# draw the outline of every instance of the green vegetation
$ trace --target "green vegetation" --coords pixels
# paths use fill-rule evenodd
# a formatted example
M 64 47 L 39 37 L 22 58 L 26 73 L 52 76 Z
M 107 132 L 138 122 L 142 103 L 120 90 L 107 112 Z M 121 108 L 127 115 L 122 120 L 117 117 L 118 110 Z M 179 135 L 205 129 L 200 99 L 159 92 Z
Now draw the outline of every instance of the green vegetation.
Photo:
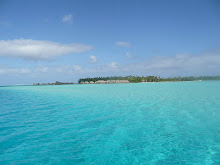
M 89 81 L 88 82 L 92 81 L 95 82 L 101 80 L 107 81 L 108 80 L 127 80 L 132 83 L 147 82 L 158 82 L 175 81 L 195 81 L 204 80 L 202 81 L 211 80 L 220 80 L 220 76 L 206 76 L 192 77 L 194 76 L 186 77 L 173 77 L 163 78 L 156 76 L 149 76 L 143 77 L 145 76 L 127 76 L 123 77 L 121 76 L 115 76 L 113 77 L 103 77 L 87 78 L 79 79 L 78 83 Z

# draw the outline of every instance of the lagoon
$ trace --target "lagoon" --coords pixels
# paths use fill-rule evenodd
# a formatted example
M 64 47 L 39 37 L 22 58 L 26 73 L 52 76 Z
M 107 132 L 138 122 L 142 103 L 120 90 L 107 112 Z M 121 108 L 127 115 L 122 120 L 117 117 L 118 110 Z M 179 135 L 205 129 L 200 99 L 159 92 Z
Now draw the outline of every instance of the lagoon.
M 24 86 L 0 87 L 0 164 L 110 164 L 120 164 L 183 165 L 187 164 L 202 165 L 220 164 L 220 81 L 197 81 L 193 82 L 171 82 L 149 83 L 113 84 L 64 85 L 56 86 Z

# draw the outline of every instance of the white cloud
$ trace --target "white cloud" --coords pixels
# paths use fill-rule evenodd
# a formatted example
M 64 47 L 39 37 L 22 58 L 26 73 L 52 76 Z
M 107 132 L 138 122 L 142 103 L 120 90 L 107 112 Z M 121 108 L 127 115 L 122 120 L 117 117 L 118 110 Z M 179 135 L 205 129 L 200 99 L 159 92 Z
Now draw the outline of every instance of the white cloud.
M 65 70 L 61 67 L 56 67 L 55 70 L 56 72 L 61 73 Z
M 170 56 L 166 57 L 162 56 L 156 56 L 143 60 L 139 62 L 127 64 L 122 64 L 115 62 L 91 66 L 73 65 L 62 65 L 58 66 L 54 65 L 50 66 L 40 65 L 32 69 L 22 68 L 12 68 L 4 66 L 0 66 L 0 74 L 4 74 L 17 73 L 21 74 L 32 73 L 30 74 L 39 73 L 43 73 L 48 74 L 52 73 L 57 74 L 57 73 L 62 74 L 67 74 L 71 75 L 72 74 L 80 76 L 81 75 L 89 75 L 87 76 L 93 75 L 97 76 L 101 74 L 112 75 L 116 74 L 117 75 L 142 75 L 140 74 L 147 75 L 174 76 L 178 75 L 182 76 L 195 75 L 205 75 L 220 74 L 220 55 L 204 55 L 200 56 L 184 55 L 176 55 L 174 56 Z
M 153 75 L 165 77 L 172 76 L 188 76 L 215 75 L 220 75 L 220 54 L 199 55 L 197 56 L 193 55 L 189 55 L 183 54 L 184 55 L 166 56 L 156 56 L 149 58 L 140 61 L 135 63 L 131 61 L 131 63 L 124 64 L 115 62 L 111 62 L 103 64 L 95 65 L 46 65 L 39 65 L 35 67 L 27 68 L 18 68 L 10 67 L 3 65 L 2 67 L 0 64 L 0 79 L 4 80 L 7 74 L 7 79 L 13 78 L 14 75 L 19 75 L 23 78 L 18 82 L 23 84 L 26 77 L 26 82 L 37 82 L 40 80 L 43 82 L 55 82 L 56 80 L 63 81 L 71 82 L 72 81 L 76 82 L 80 78 L 86 77 L 107 76 L 116 76 L 137 75 L 141 75 L 146 76 Z
M 126 52 L 126 58 L 130 59 L 131 58 L 131 54 L 128 52 Z
M 82 66 L 80 65 L 73 65 L 73 70 L 79 72 L 83 71 L 82 70 Z
M 30 69 L 22 68 L 14 68 L 6 66 L 0 66 L 0 75 L 7 74 L 5 75 L 10 74 L 27 74 L 31 72 L 31 70 Z
M 64 16 L 63 15 L 62 22 L 64 23 L 68 23 L 72 24 L 73 21 L 72 16 L 73 15 L 69 14 Z
M 114 68 L 118 68 L 118 64 L 115 62 L 111 62 L 113 63 L 110 63 L 109 67 L 110 65 L 110 67 L 116 69 Z
M 63 73 L 66 73 L 72 75 L 80 75 L 85 73 L 86 72 L 88 71 L 86 69 L 81 66 L 83 65 L 66 65 L 64 71 L 63 69 Z
M 116 46 L 125 47 L 130 47 L 132 45 L 128 42 L 124 42 L 118 41 L 114 44 L 116 44 Z
M 220 56 L 218 55 L 213 55 L 209 54 L 211 55 L 203 55 L 197 56 L 189 55 L 185 55 L 165 56 L 167 57 L 161 56 L 155 56 L 151 58 L 146 59 L 146 61 L 144 62 L 135 63 L 127 66 L 121 66 L 120 70 L 126 70 L 130 72 L 134 71 L 141 74 L 143 73 L 155 75 L 168 76 L 174 76 L 178 75 L 183 76 L 196 75 L 194 76 L 216 74 L 220 74 Z
M 90 55 L 90 63 L 96 63 L 97 61 L 97 57 L 92 55 L 91 57 Z
M 165 57 L 157 56 L 150 59 L 149 60 L 148 64 L 150 64 L 145 68 L 152 69 L 173 69 L 173 70 L 177 69 L 188 70 L 192 70 L 192 72 L 193 72 L 195 68 L 198 72 L 199 70 L 201 71 L 205 69 L 207 69 L 211 66 L 216 66 L 220 64 L 220 56 L 212 55 L 201 56 L 183 55 L 174 55 L 176 56 L 171 56 Z
M 48 60 L 54 57 L 59 56 L 65 55 L 73 53 L 79 53 L 88 51 L 92 49 L 92 46 L 81 44 L 73 44 L 75 43 L 67 44 L 62 44 L 54 42 L 48 41 L 35 40 L 27 39 L 17 39 L 15 40 L 0 40 L 0 56 L 15 57 L 20 57 L 25 59 L 38 60 Z
M 141 62 L 126 64 L 122 64 L 114 62 L 109 63 L 100 65 L 96 67 L 82 67 L 80 68 L 83 74 L 90 75 L 100 76 L 105 75 L 143 75 L 147 76 L 148 75 L 169 76 L 191 76 L 210 75 L 214 74 L 219 75 L 220 73 L 220 55 L 202 55 L 198 56 L 186 55 L 176 55 L 174 56 L 170 56 L 166 57 L 162 56 L 155 56 L 141 61 Z
M 39 72 L 44 73 L 48 72 L 48 70 L 49 68 L 45 66 L 41 65 L 39 65 L 39 66 L 35 68 L 35 72 Z

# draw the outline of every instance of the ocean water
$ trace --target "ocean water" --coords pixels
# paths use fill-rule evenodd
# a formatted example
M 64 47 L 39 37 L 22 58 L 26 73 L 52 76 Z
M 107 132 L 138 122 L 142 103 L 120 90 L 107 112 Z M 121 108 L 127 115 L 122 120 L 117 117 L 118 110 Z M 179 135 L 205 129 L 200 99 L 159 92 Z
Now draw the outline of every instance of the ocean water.
M 134 164 L 153 165 L 220 165 L 220 81 L 204 81 L 202 82 L 177 82 L 155 83 L 121 84 L 68 85 L 54 86 L 24 86 L 0 87 L 0 164 L 61 164 L 121 165 L 126 164 L 130 165 Z

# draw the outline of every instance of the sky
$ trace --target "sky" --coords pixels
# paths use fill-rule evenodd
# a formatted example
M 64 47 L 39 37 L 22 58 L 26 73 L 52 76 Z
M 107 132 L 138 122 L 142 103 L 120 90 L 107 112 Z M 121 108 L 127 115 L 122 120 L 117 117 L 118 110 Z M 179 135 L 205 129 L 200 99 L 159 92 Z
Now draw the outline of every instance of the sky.
M 59 81 L 66 82 L 77 82 L 79 78 L 103 76 L 125 76 L 129 75 L 148 76 L 152 75 L 164 77 L 177 76 L 189 76 L 220 75 L 220 1 L 216 0 L 115 0 L 18 0 L 0 0 L 0 85 L 8 85 L 42 83 Z

